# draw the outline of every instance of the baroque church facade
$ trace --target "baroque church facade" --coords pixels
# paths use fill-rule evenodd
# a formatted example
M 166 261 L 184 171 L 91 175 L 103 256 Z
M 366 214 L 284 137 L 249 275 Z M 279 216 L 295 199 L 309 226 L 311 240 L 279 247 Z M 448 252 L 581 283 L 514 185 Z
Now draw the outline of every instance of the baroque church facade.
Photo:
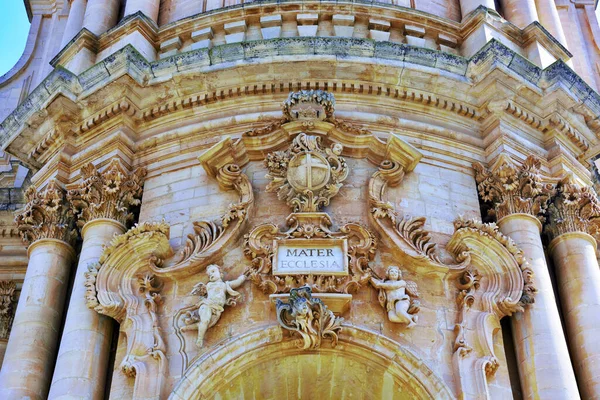
M 600 399 L 600 274 L 597 245 L 600 210 L 596 161 L 600 155 L 600 29 L 593 0 L 338 0 L 334 1 L 144 0 L 24 0 L 32 26 L 22 58 L 0 81 L 0 399 Z

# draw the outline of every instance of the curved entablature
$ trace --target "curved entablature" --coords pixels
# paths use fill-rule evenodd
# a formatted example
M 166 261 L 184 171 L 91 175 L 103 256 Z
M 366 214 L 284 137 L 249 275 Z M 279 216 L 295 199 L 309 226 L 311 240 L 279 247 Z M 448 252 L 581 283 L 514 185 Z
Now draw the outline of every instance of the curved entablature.
M 530 65 L 522 69 L 524 59 L 498 42 L 493 40 L 470 60 L 411 46 L 360 39 L 318 38 L 288 38 L 219 46 L 178 55 L 150 64 L 131 47 L 124 48 L 77 77 L 68 71 L 57 68 L 0 127 L 0 139 L 7 150 L 37 169 L 51 159 L 60 162 L 62 170 L 78 171 L 88 158 L 85 152 L 101 143 L 104 152 L 118 149 L 127 154 L 143 154 L 148 161 L 158 147 L 165 149 L 183 140 L 191 141 L 200 136 L 214 135 L 214 128 L 235 137 L 252 128 L 264 129 L 263 120 L 279 124 L 272 99 L 297 89 L 322 89 L 335 93 L 342 102 L 338 112 L 338 122 L 350 126 L 357 121 L 380 137 L 400 131 L 417 139 L 422 131 L 430 133 L 429 139 L 453 145 L 466 156 L 465 167 L 476 161 L 484 161 L 485 148 L 510 145 L 518 154 L 536 153 L 543 161 L 552 153 L 555 177 L 571 171 L 582 181 L 589 184 L 589 172 L 583 162 L 596 151 L 600 97 L 560 61 L 543 70 Z M 331 73 L 328 79 L 287 80 L 289 65 L 284 62 L 288 54 L 305 55 L 295 63 L 297 68 L 328 68 Z M 376 119 L 360 112 L 345 112 L 343 99 L 358 96 L 380 114 Z M 45 181 L 55 174 L 57 164 L 48 164 L 38 178 Z M 513 92 L 500 101 L 492 88 L 498 85 Z M 64 154 L 67 141 L 78 155 L 74 158 Z M 362 133 L 351 129 L 350 136 L 360 144 Z M 323 59 L 326 54 L 347 54 L 343 58 Z M 257 60 L 265 61 L 260 69 L 255 68 Z M 246 79 L 254 74 L 256 85 Z M 219 111 L 208 104 L 219 103 Z M 487 134 L 496 138 L 488 144 Z M 236 73 L 230 73 L 234 60 Z M 158 87 L 163 95 L 156 97 Z

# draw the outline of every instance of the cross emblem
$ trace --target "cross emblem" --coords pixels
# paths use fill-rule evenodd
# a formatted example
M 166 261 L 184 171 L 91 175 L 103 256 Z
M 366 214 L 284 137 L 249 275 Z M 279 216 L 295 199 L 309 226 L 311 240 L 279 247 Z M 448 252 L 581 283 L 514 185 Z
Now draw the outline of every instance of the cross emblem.
M 328 182 L 330 167 L 328 163 L 320 156 L 309 153 L 297 155 L 290 163 L 292 166 L 292 175 L 290 181 L 292 184 L 300 189 L 316 190 L 322 187 Z

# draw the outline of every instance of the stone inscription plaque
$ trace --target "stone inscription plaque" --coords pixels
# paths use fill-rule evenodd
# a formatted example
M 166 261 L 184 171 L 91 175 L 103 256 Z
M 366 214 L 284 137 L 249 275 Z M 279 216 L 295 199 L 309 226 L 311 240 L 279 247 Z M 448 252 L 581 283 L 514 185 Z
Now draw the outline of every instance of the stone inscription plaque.
M 346 239 L 285 239 L 275 241 L 274 246 L 273 275 L 299 275 L 303 274 L 324 275 L 348 275 L 347 244 Z

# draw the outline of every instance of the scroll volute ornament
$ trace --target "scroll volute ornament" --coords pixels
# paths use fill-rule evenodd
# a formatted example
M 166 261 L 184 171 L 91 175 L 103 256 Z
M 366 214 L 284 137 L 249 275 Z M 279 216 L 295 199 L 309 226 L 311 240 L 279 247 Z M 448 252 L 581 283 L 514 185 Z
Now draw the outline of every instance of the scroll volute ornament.
M 472 164 L 476 174 L 477 187 L 482 201 L 494 203 L 494 211 L 490 210 L 499 220 L 508 215 L 519 213 L 529 214 L 544 222 L 544 217 L 550 198 L 556 193 L 553 184 L 541 182 L 543 178 L 540 172 L 541 161 L 534 156 L 528 156 L 521 166 L 517 166 L 508 156 L 502 154 L 489 170 L 479 163 Z
M 567 180 L 565 180 L 558 185 L 557 195 L 553 200 L 549 208 L 549 222 L 546 226 L 546 231 L 554 238 L 562 234 L 570 232 L 583 232 L 597 237 L 600 232 L 600 203 L 595 192 L 591 188 L 578 185 Z
M 15 308 L 14 305 L 15 299 L 14 297 L 16 289 L 16 285 L 14 281 L 0 281 L 0 339 L 8 339 L 13 321 Z
M 15 218 L 15 222 L 22 238 L 29 244 L 41 239 L 58 239 L 70 244 L 76 239 L 76 231 L 73 226 L 73 214 L 65 195 L 65 191 L 54 179 L 49 181 L 45 188 L 39 192 L 32 186 L 27 189 L 25 196 L 27 202 L 24 208 Z
M 140 205 L 143 185 L 143 180 L 147 171 L 143 168 L 139 168 L 130 173 L 124 168 L 118 159 L 113 159 L 103 172 L 99 171 L 91 162 L 81 169 L 83 180 L 76 188 L 68 191 L 67 196 L 72 205 L 74 213 L 78 216 L 78 223 L 80 227 L 91 220 L 103 218 L 112 219 L 126 225 L 130 222 L 133 217 L 130 207 Z

